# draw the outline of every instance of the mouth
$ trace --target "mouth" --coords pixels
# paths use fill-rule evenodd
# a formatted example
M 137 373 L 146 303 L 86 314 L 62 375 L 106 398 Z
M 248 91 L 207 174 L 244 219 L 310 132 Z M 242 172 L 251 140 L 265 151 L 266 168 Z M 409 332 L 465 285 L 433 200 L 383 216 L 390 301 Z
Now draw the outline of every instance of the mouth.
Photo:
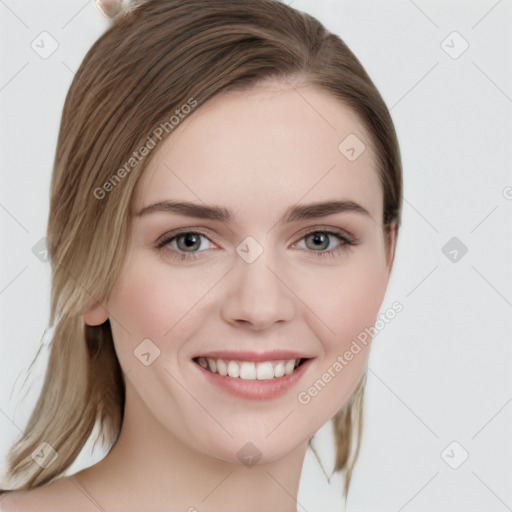
M 195 363 L 203 367 L 205 370 L 223 377 L 241 380 L 256 380 L 261 381 L 282 379 L 293 373 L 311 358 L 300 358 L 260 361 L 236 360 L 230 360 L 223 358 L 218 358 L 198 356 L 192 359 Z

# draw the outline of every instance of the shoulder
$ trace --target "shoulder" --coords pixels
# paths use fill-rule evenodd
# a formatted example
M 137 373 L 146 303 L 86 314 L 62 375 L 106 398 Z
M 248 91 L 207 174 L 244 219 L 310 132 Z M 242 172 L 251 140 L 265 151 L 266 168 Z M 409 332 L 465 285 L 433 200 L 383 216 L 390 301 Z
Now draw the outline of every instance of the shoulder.
M 47 484 L 25 491 L 6 491 L 0 494 L 0 512 L 68 512 L 71 510 L 78 512 L 97 512 L 98 508 L 81 489 L 79 486 L 74 484 L 72 478 L 66 477 L 61 477 Z

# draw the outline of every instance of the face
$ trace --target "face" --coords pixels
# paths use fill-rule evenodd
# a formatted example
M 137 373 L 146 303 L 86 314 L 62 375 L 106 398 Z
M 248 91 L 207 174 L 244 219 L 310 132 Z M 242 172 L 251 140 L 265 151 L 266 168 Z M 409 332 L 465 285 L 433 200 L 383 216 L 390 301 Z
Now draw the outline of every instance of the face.
M 133 221 L 130 245 L 118 280 L 105 305 L 110 319 L 116 352 L 126 376 L 127 393 L 136 393 L 147 410 L 170 434 L 187 446 L 218 459 L 239 463 L 238 451 L 249 441 L 260 451 L 263 461 L 275 460 L 312 437 L 346 402 L 363 374 L 371 345 L 353 341 L 375 322 L 385 294 L 394 250 L 393 240 L 387 253 L 382 223 L 383 198 L 368 135 L 353 112 L 329 94 L 310 86 L 293 87 L 276 82 L 214 98 L 186 118 L 156 151 L 137 186 L 133 201 Z M 99 308 L 83 316 L 87 324 L 104 322 Z M 341 144 L 350 134 L 354 152 Z M 187 202 L 204 208 L 199 209 L 175 204 Z M 354 135 L 367 147 L 354 146 Z M 201 366 L 210 359 L 214 361 L 210 370 Z M 213 214 L 206 206 L 221 209 Z

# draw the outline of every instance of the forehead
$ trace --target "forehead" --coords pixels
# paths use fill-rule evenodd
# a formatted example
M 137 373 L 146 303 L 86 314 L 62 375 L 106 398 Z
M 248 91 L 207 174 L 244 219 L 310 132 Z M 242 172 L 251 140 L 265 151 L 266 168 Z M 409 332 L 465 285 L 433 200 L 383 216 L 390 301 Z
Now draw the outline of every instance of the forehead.
M 271 82 L 251 89 L 218 95 L 199 107 L 175 129 L 171 135 L 158 145 L 135 191 L 133 206 L 135 212 L 152 203 L 173 199 L 223 205 L 248 218 L 264 218 L 271 222 L 284 208 L 299 201 L 308 202 L 345 199 L 362 203 L 376 221 L 382 216 L 382 194 L 371 143 L 367 131 L 356 114 L 348 107 L 325 91 L 309 85 L 293 86 L 285 82 Z

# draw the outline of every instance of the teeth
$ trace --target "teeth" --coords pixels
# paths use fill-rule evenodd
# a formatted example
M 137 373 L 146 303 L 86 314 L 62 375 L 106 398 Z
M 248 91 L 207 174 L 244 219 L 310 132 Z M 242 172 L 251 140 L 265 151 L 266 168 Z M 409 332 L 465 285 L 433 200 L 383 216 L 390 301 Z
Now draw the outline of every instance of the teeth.
M 246 362 L 242 362 L 240 366 L 240 373 L 239 377 L 244 380 L 255 380 L 257 377 L 257 372 L 254 363 Z
M 274 378 L 274 370 L 271 362 L 264 362 L 256 365 L 256 375 L 258 380 L 266 380 Z
M 275 366 L 274 371 L 274 376 L 276 377 L 280 377 L 284 376 L 285 372 L 285 366 L 283 362 L 280 362 Z
M 233 361 L 229 361 L 227 366 L 227 370 L 228 376 L 232 377 L 233 378 L 238 378 L 240 374 L 240 366 L 236 363 Z
M 292 373 L 295 367 L 295 361 L 293 360 L 291 361 L 287 361 L 284 368 L 284 371 L 286 375 Z
M 244 380 L 269 380 L 275 378 L 279 378 L 292 373 L 299 363 L 301 359 L 296 359 L 284 361 L 269 361 L 256 363 L 250 362 L 225 361 L 221 359 L 216 359 L 200 357 L 196 360 L 200 365 L 209 370 L 222 376 L 227 376 Z
M 217 368 L 217 372 L 222 376 L 227 376 L 227 367 L 226 363 L 222 360 L 217 360 L 216 364 Z

